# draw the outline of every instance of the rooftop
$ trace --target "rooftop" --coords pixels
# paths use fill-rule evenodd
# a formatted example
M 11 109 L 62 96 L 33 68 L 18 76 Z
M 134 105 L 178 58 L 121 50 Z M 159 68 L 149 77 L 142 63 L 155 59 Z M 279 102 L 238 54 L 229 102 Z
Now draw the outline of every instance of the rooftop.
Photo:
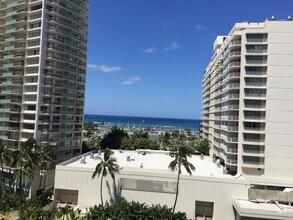
M 274 219 L 281 219 L 288 220 L 293 218 L 293 208 L 292 206 L 284 205 L 277 203 L 265 203 L 261 202 L 261 203 L 245 200 L 235 199 L 233 199 L 233 205 L 236 209 L 240 216 L 244 216 L 253 218 Z
M 126 170 L 129 168 L 141 170 L 144 170 L 144 172 L 148 172 L 148 170 L 152 172 L 157 172 L 172 173 L 168 166 L 173 159 L 173 158 L 169 156 L 169 152 L 167 151 L 140 150 L 134 151 L 125 151 L 113 150 L 114 154 L 113 156 L 117 159 L 117 163 L 118 163 L 121 169 Z M 191 174 L 194 176 L 209 176 L 225 178 L 234 178 L 234 176 L 227 174 L 223 166 L 217 164 L 212 157 L 208 156 L 200 157 L 202 156 L 194 155 L 188 161 L 195 166 L 196 170 Z M 95 168 L 100 161 L 99 159 L 91 159 L 91 152 L 86 154 L 82 155 L 78 158 L 72 159 L 59 165 L 64 165 L 68 167 L 89 168 Z M 96 151 L 92 156 L 95 158 L 99 156 L 103 157 L 103 153 L 98 154 Z M 182 175 L 188 175 L 184 168 L 182 171 Z M 85 158 L 85 163 L 81 163 L 82 158 Z

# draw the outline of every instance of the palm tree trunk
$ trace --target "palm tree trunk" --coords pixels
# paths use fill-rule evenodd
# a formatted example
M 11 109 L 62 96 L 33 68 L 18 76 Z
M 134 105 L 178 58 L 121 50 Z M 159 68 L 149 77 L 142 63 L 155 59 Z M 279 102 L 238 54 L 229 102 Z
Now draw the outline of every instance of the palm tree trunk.
M 1 166 L 1 179 L 3 183 L 4 184 L 5 184 L 4 181 L 4 169 L 3 160 L 1 156 L 1 162 L 0 160 Z
M 174 215 L 177 202 L 178 195 L 179 191 L 179 186 L 180 174 L 180 170 L 178 170 L 177 184 L 176 189 L 176 193 L 173 209 L 173 215 Z
M 42 164 L 40 172 L 40 176 L 39 189 L 39 193 L 40 193 L 42 182 L 42 177 L 43 175 L 42 174 L 44 170 L 44 168 L 43 164 Z
M 22 208 L 22 167 L 23 161 L 21 161 L 20 168 L 20 173 L 19 186 L 19 190 L 20 202 Z
M 102 190 L 103 178 L 104 177 L 103 174 L 105 172 L 102 172 L 102 174 L 100 186 L 100 194 L 102 207 L 104 207 L 103 202 Z

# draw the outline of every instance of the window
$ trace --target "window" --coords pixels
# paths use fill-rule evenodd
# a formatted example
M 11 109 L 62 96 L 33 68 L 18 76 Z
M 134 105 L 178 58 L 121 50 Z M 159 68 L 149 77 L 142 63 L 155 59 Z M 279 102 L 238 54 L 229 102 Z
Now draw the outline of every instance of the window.
M 262 149 L 261 151 L 261 146 L 259 145 L 243 145 L 243 151 L 249 153 L 259 153 L 264 151 Z
M 36 59 L 31 59 L 27 60 L 27 65 L 29 65 L 38 64 L 39 60 L 38 58 Z
M 35 68 L 27 68 L 27 74 L 38 73 L 38 67 L 33 67 Z
M 247 34 L 246 37 L 247 37 L 247 41 L 250 42 L 261 42 L 266 41 L 266 34 Z
M 35 111 L 36 110 L 36 106 L 34 105 L 28 105 L 27 108 L 28 111 Z
M 264 56 L 246 56 L 246 62 L 249 64 L 262 64 L 266 62 L 266 57 Z
M 243 156 L 243 163 L 248 164 L 260 164 L 260 158 L 259 157 L 249 156 Z
M 29 38 L 32 38 L 37 37 L 41 35 L 41 33 L 42 32 L 39 31 L 35 32 L 29 33 Z
M 34 126 L 35 128 L 34 124 L 23 124 L 23 129 L 25 129 L 34 130 Z
M 40 5 L 33 6 L 31 7 L 31 11 L 33 11 L 38 10 L 42 8 L 42 4 L 38 4 Z
M 22 137 L 27 139 L 35 137 L 34 136 L 34 134 L 32 133 L 22 133 Z
M 26 96 L 25 97 L 25 101 L 36 101 L 36 95 L 28 95 Z
M 245 104 L 245 107 L 248 108 L 264 108 L 265 106 L 265 100 L 244 100 Z
M 266 67 L 246 67 L 246 74 L 249 75 L 262 75 L 266 73 Z
M 260 53 L 265 52 L 265 47 L 262 45 L 247 45 L 246 48 L 248 53 Z
M 28 56 L 32 56 L 39 55 L 39 50 L 32 50 L 28 51 Z
M 37 86 L 27 86 L 26 88 L 25 86 L 25 91 L 28 92 L 37 92 Z
M 40 44 L 40 40 L 35 40 L 37 41 L 30 41 L 28 45 L 30 47 L 39 46 Z
M 38 13 L 30 16 L 30 20 L 32 20 L 36 19 L 41 18 L 42 14 L 40 13 Z
M 37 22 L 37 23 L 30 24 L 30 29 L 33 29 L 41 27 L 41 22 Z
M 36 83 L 38 81 L 37 77 L 28 77 L 27 79 L 26 77 L 26 82 L 29 83 Z
M 245 89 L 245 95 L 251 97 L 264 97 L 266 94 L 266 90 L 262 89 Z

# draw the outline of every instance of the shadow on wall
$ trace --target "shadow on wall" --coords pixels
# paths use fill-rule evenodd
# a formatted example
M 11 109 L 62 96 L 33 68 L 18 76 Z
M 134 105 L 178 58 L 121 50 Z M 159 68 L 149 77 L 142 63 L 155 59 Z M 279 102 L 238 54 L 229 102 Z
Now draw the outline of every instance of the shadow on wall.
M 116 204 L 120 202 L 121 200 L 125 200 L 124 199 L 121 194 L 122 190 L 122 187 L 119 180 L 118 181 L 116 185 L 116 181 L 113 181 L 112 190 L 112 194 L 111 192 L 111 188 L 109 183 L 107 180 L 106 183 L 107 187 L 109 195 L 110 195 L 110 203 L 112 204 Z

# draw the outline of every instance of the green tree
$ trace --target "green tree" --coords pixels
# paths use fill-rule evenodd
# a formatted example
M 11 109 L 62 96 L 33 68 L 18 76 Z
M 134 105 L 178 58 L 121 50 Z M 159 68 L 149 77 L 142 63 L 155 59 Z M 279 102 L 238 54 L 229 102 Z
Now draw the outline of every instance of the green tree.
M 148 132 L 145 132 L 141 130 L 137 131 L 135 131 L 131 137 L 134 138 L 142 138 L 149 139 L 149 135 Z
M 101 143 L 101 140 L 99 139 L 89 139 L 86 143 L 87 147 L 89 150 L 93 150 L 99 148 Z
M 101 162 L 97 164 L 94 172 L 92 176 L 93 180 L 98 174 L 98 178 L 101 175 L 100 189 L 101 203 L 103 207 L 103 199 L 102 192 L 103 178 L 107 176 L 108 172 L 109 173 L 114 181 L 115 181 L 115 173 L 119 173 L 119 165 L 115 162 L 117 162 L 116 158 L 113 157 L 114 152 L 107 148 L 104 153 L 103 159 L 102 157 L 97 157 L 97 159 L 101 160 Z
M 92 122 L 84 122 L 83 129 L 86 130 L 93 130 L 97 129 L 98 126 Z
M 7 146 L 6 146 L 2 143 L 2 139 L 0 139 L 0 156 L 1 172 L 1 180 L 5 185 L 4 180 L 4 166 L 9 164 L 10 162 L 11 152 Z
M 69 217 L 70 213 L 74 210 L 73 209 L 71 206 L 67 205 L 64 207 L 60 207 L 54 210 L 53 219 L 60 220 L 58 219 L 66 220 L 64 219 L 69 219 Z
M 166 133 L 162 133 L 159 135 L 160 147 L 161 149 L 165 149 L 168 150 L 165 148 L 170 146 L 171 136 L 169 132 L 164 132 Z
M 173 215 L 175 212 L 175 210 L 177 202 L 179 190 L 179 184 L 180 176 L 182 172 L 182 165 L 188 174 L 192 175 L 192 171 L 196 170 L 195 169 L 194 165 L 188 161 L 188 157 L 191 157 L 192 155 L 192 150 L 189 146 L 182 145 L 178 146 L 177 145 L 177 150 L 175 151 L 170 152 L 170 156 L 175 158 L 171 161 L 169 165 L 169 168 L 173 171 L 176 169 L 178 169 L 177 179 L 176 190 L 176 194 L 173 209 Z
M 29 179 L 31 180 L 33 178 L 37 171 L 36 167 L 37 167 L 39 159 L 39 155 L 37 151 L 36 152 L 37 145 L 36 140 L 32 138 L 30 138 L 25 142 L 21 144 L 20 148 L 12 152 L 12 162 L 11 164 L 13 168 L 14 166 L 14 176 L 17 180 L 18 178 L 18 183 L 20 202 L 22 202 L 23 198 L 22 192 L 23 188 L 23 181 L 25 176 Z
M 202 139 L 198 141 L 197 142 L 195 148 L 196 152 L 199 154 L 209 155 L 209 149 L 210 151 L 209 144 L 209 143 L 207 139 Z
M 111 219 L 115 220 L 122 219 L 139 219 L 143 220 L 152 219 L 169 219 L 184 220 L 188 220 L 185 213 L 178 212 L 173 215 L 171 209 L 166 206 L 156 205 L 149 206 L 143 203 L 135 202 L 136 201 L 127 202 L 125 199 L 116 204 L 111 204 L 107 203 L 103 206 L 99 205 L 100 206 L 95 205 L 94 207 L 89 208 L 89 210 L 85 217 L 87 219 Z
M 127 131 L 126 133 L 122 128 L 118 128 L 117 126 L 113 126 L 111 129 L 111 131 L 102 139 L 101 143 L 101 147 L 105 149 L 107 148 L 114 149 L 118 149 L 121 147 L 121 143 L 123 139 L 123 138 L 128 137 Z
M 39 153 L 39 159 L 40 175 L 39 190 L 41 189 L 42 181 L 43 174 L 45 169 L 45 165 L 49 162 L 54 164 L 57 158 L 56 149 L 55 147 L 51 145 L 46 145 Z
M 124 138 L 122 141 L 121 145 L 121 149 L 130 150 L 142 149 L 146 149 L 159 150 L 160 147 L 158 143 L 149 139 L 143 138 Z

